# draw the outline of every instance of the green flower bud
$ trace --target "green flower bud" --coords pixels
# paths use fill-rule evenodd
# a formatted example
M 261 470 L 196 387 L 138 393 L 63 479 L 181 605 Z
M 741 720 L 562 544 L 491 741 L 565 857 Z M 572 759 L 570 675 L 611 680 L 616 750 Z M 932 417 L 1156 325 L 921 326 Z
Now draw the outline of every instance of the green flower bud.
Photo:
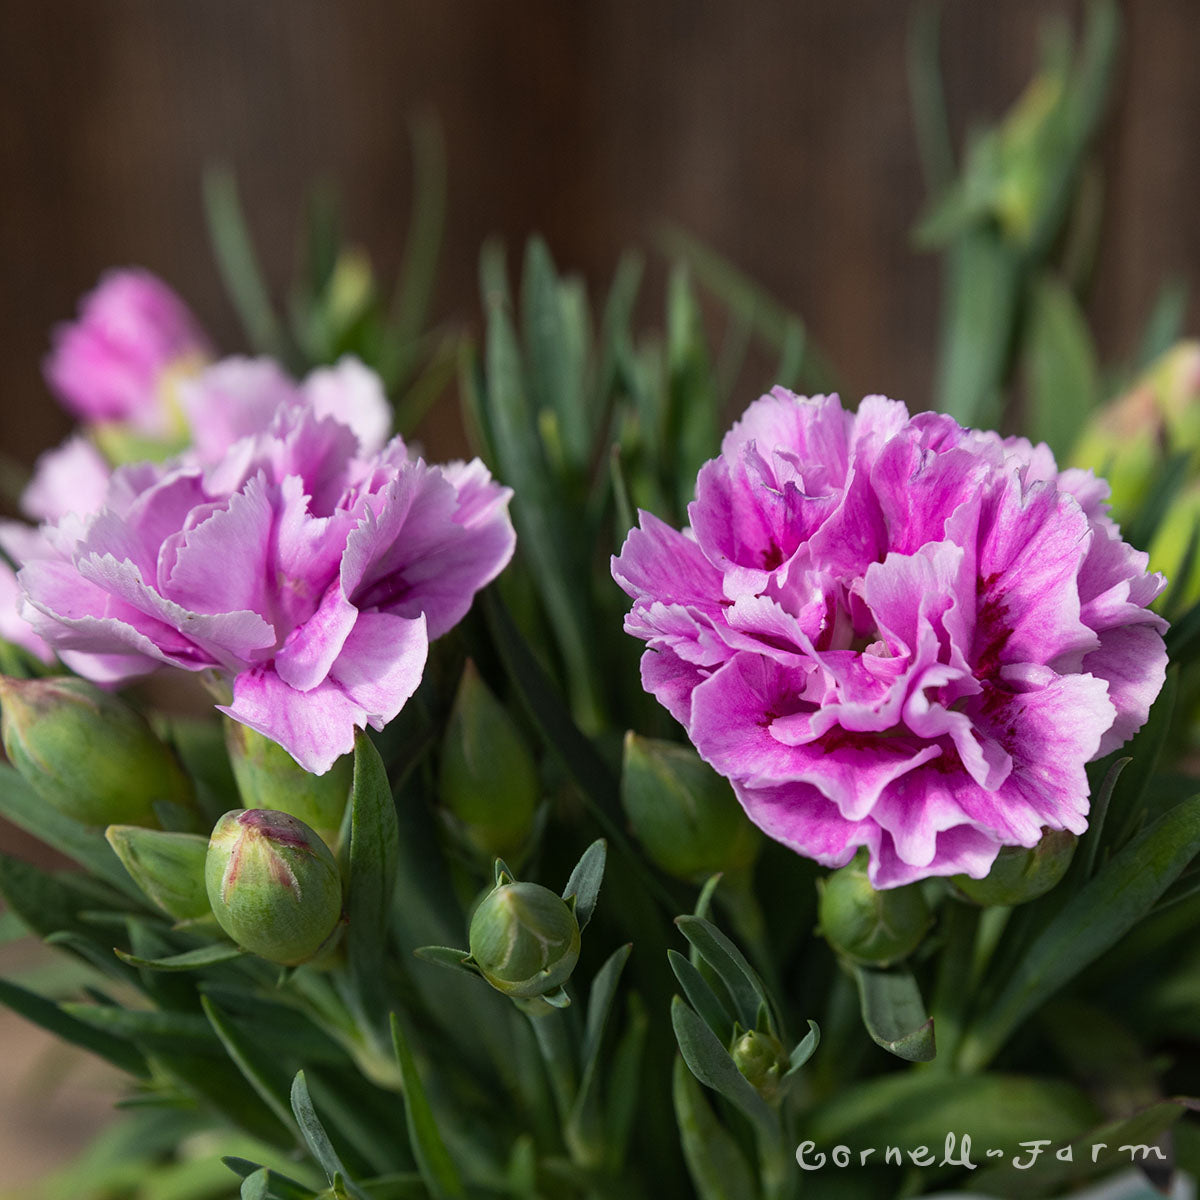
M 869 965 L 886 966 L 904 958 L 918 946 L 932 921 L 932 913 L 918 884 L 878 891 L 869 883 L 866 852 L 862 850 L 850 864 L 834 872 L 820 886 L 818 914 L 822 935 L 835 950 L 853 961 Z
M 1046 830 L 1040 842 L 1034 848 L 1002 847 L 988 875 L 980 881 L 961 874 L 952 878 L 953 885 L 967 898 L 983 906 L 1012 906 L 1037 898 L 1050 890 L 1062 879 L 1070 865 L 1077 845 L 1077 836 L 1067 831 Z
M 315 775 L 306 771 L 277 743 L 245 725 L 225 718 L 226 746 L 241 800 L 247 809 L 269 809 L 290 814 L 312 828 L 330 848 L 336 850 L 342 821 L 353 783 L 353 755 L 342 756 L 324 775 Z
M 536 764 L 517 726 L 483 681 L 473 663 L 468 661 L 461 678 L 442 748 L 438 784 L 440 798 L 457 831 L 470 847 L 486 858 L 517 858 L 531 831 L 540 791 Z
M 750 1030 L 735 1037 L 730 1053 L 737 1068 L 766 1102 L 772 1103 L 779 1097 L 783 1078 L 790 1066 L 789 1059 L 780 1040 L 768 1031 Z
M 112 825 L 106 831 L 106 838 L 133 879 L 149 899 L 177 920 L 191 920 L 206 916 L 211 912 L 205 881 L 205 874 L 208 840 L 198 835 L 160 831 L 125 825 Z
M 530 998 L 554 991 L 568 979 L 579 957 L 580 930 L 571 906 L 547 888 L 531 882 L 502 883 L 484 898 L 472 918 L 468 937 L 471 956 L 484 978 L 495 988 L 513 998 Z
M 342 910 L 342 887 L 337 865 L 327 845 L 309 826 L 291 815 L 274 810 L 233 810 L 219 819 L 210 838 L 205 869 L 208 898 L 219 926 L 240 946 L 273 962 L 291 966 L 310 960 L 325 946 L 338 926 Z
M 698 880 L 719 871 L 736 874 L 753 866 L 763 838 L 746 816 L 727 781 L 701 760 L 693 749 L 674 743 L 640 737 L 631 732 L 626 734 L 621 799 L 632 830 L 650 858 L 667 873 L 684 880 Z
M 57 677 L 24 680 L 0 677 L 0 703 L 4 709 L 0 723 L 5 751 L 15 768 L 46 803 L 86 825 L 106 825 L 114 823 L 158 826 L 155 801 L 190 807 L 193 803 L 191 785 L 171 751 L 157 738 L 143 717 L 127 703 L 79 678 Z

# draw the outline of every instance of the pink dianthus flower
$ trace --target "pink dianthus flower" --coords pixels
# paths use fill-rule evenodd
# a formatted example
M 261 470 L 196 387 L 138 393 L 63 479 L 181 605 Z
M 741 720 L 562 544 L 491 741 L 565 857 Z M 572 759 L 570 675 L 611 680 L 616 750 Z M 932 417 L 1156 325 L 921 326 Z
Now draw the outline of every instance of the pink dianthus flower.
M 699 474 L 688 530 L 681 534 L 646 512 L 613 562 L 613 576 L 634 601 L 624 627 L 648 644 L 642 660 L 643 685 L 681 722 L 702 756 L 731 781 L 746 812 L 769 836 L 829 867 L 842 866 L 866 846 L 874 886 L 889 887 L 936 875 L 986 876 L 1002 845 L 1034 846 L 1047 828 L 1084 832 L 1090 800 L 1085 764 L 1119 746 L 1142 725 L 1165 677 L 1164 621 L 1147 608 L 1165 582 L 1146 571 L 1147 556 L 1126 544 L 1106 511 L 1107 484 L 1082 470 L 1059 471 L 1047 447 L 962 428 L 943 414 L 910 415 L 900 402 L 869 396 L 852 415 L 833 397 L 802 398 L 778 387 L 750 407 Z
M 220 710 L 278 742 L 306 769 L 321 774 L 352 748 L 355 727 L 380 727 L 396 716 L 420 682 L 429 642 L 463 618 L 476 591 L 495 577 L 511 557 L 515 539 L 507 508 L 510 492 L 496 484 L 479 461 L 436 466 L 411 458 L 399 437 L 387 442 L 381 390 L 366 368 L 352 361 L 313 374 L 300 386 L 263 361 L 228 360 L 197 378 L 182 397 L 197 432 L 196 447 L 165 464 L 137 463 L 113 471 L 99 510 L 69 514 L 39 530 L 40 547 L 22 555 L 23 617 L 76 671 L 99 682 L 118 682 L 164 665 L 217 675 L 233 694 Z

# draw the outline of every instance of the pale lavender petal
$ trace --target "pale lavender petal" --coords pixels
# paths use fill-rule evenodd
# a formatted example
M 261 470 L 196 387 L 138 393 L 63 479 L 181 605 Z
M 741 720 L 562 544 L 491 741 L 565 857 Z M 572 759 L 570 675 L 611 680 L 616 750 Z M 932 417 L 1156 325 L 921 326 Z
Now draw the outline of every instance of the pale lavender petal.
M 409 619 L 386 613 L 365 613 L 357 620 L 330 672 L 330 678 L 338 683 L 350 698 L 362 707 L 370 724 L 378 730 L 392 720 L 415 691 L 421 679 L 428 653 L 428 639 L 424 615 Z
M 359 441 L 359 453 L 364 456 L 376 454 L 386 443 L 391 432 L 392 413 L 378 375 L 353 357 L 347 356 L 332 367 L 320 368 L 311 372 L 303 382 L 302 389 L 305 398 L 319 417 L 330 417 L 351 429 Z
M 192 436 L 193 452 L 202 463 L 217 463 L 235 442 L 266 432 L 279 409 L 299 402 L 299 392 L 295 384 L 274 360 L 263 358 L 228 357 L 214 364 L 197 376 L 179 383 L 179 396 Z
M 35 464 L 33 478 L 21 496 L 21 510 L 34 521 L 56 521 L 70 512 L 84 517 L 100 509 L 104 505 L 112 470 L 93 444 L 78 434 L 69 438 L 58 447 L 41 455 Z

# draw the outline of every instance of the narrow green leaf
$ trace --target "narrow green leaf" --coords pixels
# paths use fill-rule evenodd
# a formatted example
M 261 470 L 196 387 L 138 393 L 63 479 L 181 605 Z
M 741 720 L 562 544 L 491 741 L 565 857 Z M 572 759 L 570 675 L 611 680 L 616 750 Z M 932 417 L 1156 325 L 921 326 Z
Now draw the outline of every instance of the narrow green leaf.
M 689 1002 L 717 1037 L 727 1042 L 731 1036 L 735 1017 L 690 959 L 669 948 L 668 961 Z
M 241 1028 L 215 1005 L 209 996 L 201 996 L 201 1002 L 204 1012 L 230 1058 L 249 1084 L 285 1127 L 295 1129 L 289 1104 L 289 1090 L 287 1078 L 279 1069 L 278 1059 L 265 1053 L 260 1045 L 245 1035 Z
M 378 751 L 364 732 L 356 732 L 353 783 L 351 795 L 351 829 L 347 899 L 349 922 L 346 939 L 349 968 L 358 996 L 362 998 L 369 1019 L 382 1021 L 384 1008 L 383 969 L 393 894 L 395 889 L 398 861 L 398 824 L 386 770 Z
M 1142 371 L 1167 350 L 1181 337 L 1186 319 L 1189 290 L 1186 281 L 1182 277 L 1168 280 L 1162 285 L 1144 329 L 1133 364 L 1135 373 Z
M 60 813 L 40 799 L 29 785 L 12 766 L 0 763 L 0 815 L 79 864 L 139 903 L 144 903 L 144 897 L 105 839 L 102 830 L 87 827 Z
M 265 1194 L 277 1200 L 312 1200 L 317 1195 L 312 1189 L 286 1176 L 250 1161 L 233 1156 L 224 1156 L 221 1162 L 245 1181 L 261 1172 L 265 1174 L 268 1190 Z
M 613 953 L 594 977 L 589 995 L 581 1055 L 582 1069 L 579 1086 L 568 1119 L 566 1129 L 568 1144 L 574 1148 L 577 1161 L 587 1157 L 600 1161 L 604 1153 L 604 1137 L 601 1092 L 600 1050 L 622 972 L 633 945 L 627 944 Z
M 1021 1020 L 1114 944 L 1153 908 L 1154 904 L 1200 850 L 1200 795 L 1176 805 L 1118 852 L 1051 920 L 1029 947 L 990 1009 L 968 1030 L 959 1060 L 966 1069 L 978 1069 L 992 1058 Z
M 908 83 L 919 155 L 927 192 L 938 193 L 951 182 L 954 174 L 954 154 L 939 62 L 939 52 L 941 5 L 931 0 L 922 0 L 912 11 L 909 21 L 906 54 Z
M 559 279 L 550 253 L 543 240 L 534 237 L 527 244 L 522 280 L 522 306 L 523 330 L 529 386 L 536 412 L 553 412 L 566 460 L 572 471 L 579 472 L 587 466 L 591 455 L 591 429 L 585 389 L 585 358 L 589 336 L 579 307 L 568 300 L 566 282 Z
M 341 1176 L 350 1192 L 358 1200 L 364 1200 L 362 1192 L 353 1184 L 313 1106 L 305 1080 L 305 1074 L 302 1069 L 296 1075 L 291 1088 L 290 1097 L 291 1108 L 305 1142 L 331 1184 L 336 1176 Z
M 715 251 L 677 227 L 667 227 L 660 237 L 667 253 L 682 259 L 692 268 L 698 280 L 728 308 L 748 314 L 758 336 L 770 347 L 781 351 L 797 329 L 804 330 L 804 322 L 767 294 L 752 280 Z M 837 373 L 810 337 L 806 337 L 801 381 L 812 392 L 838 392 Z
M 188 1053 L 220 1054 L 220 1044 L 205 1018 L 197 1014 L 171 1011 L 136 1009 L 68 1001 L 61 1006 L 65 1013 L 97 1029 L 134 1042 L 148 1050 L 185 1048 Z
M 727 987 L 736 1010 L 737 1019 L 745 1030 L 755 1028 L 760 1005 L 765 1005 L 770 1013 L 772 1005 L 758 975 L 732 941 L 712 924 L 702 918 L 691 916 L 676 917 L 675 924 Z
M 1127 756 L 1118 759 L 1111 765 L 1101 785 L 1091 802 L 1088 817 L 1088 829 L 1080 839 L 1076 852 L 1079 862 L 1079 879 L 1085 881 L 1093 876 L 1113 793 L 1124 770 L 1133 760 Z
M 212 168 L 204 174 L 203 189 L 209 236 L 222 279 L 254 351 L 282 359 L 287 356 L 282 327 L 271 303 L 241 206 L 232 172 L 226 168 Z
M 1005 242 L 999 230 L 984 225 L 961 236 L 948 253 L 938 373 L 935 390 L 938 407 L 965 426 L 993 428 L 1001 418 L 1001 389 L 1007 370 L 1009 354 L 1015 327 L 1020 276 L 1019 252 Z
M 789 1058 L 789 1069 L 785 1078 L 796 1072 L 810 1060 L 820 1043 L 820 1029 L 816 1022 L 810 1019 L 808 1023 L 810 1032 L 793 1048 Z
M 446 162 L 444 141 L 438 121 L 432 114 L 422 114 L 409 124 L 414 169 L 413 200 L 404 251 L 404 259 L 392 307 L 392 317 L 395 329 L 402 344 L 409 345 L 415 341 L 427 322 L 443 234 L 446 203 Z
M 28 862 L 0 853 L 0 895 L 30 930 L 46 940 L 57 933 L 66 933 L 76 939 L 69 947 L 79 952 L 79 941 L 100 949 L 105 937 L 80 917 L 82 911 L 104 908 L 120 909 L 124 899 L 84 876 L 65 873 L 50 874 Z M 103 947 L 108 967 L 117 968 L 107 947 Z
M 726 1048 L 703 1021 L 677 996 L 672 999 L 671 1012 L 672 1024 L 683 1058 L 692 1074 L 702 1083 L 721 1094 L 738 1108 L 749 1119 L 762 1139 L 771 1141 L 778 1136 L 778 1120 L 752 1086 L 739 1071 Z
M 734 1139 L 717 1120 L 700 1088 L 681 1059 L 676 1059 L 673 1076 L 673 1102 L 679 1127 L 681 1144 L 689 1173 L 701 1200 L 753 1200 L 760 1195 L 752 1170 Z
M 213 944 L 164 958 L 145 958 L 114 948 L 114 952 L 121 961 L 131 966 L 152 971 L 173 972 L 193 970 L 231 961 L 245 955 L 246 951 L 231 942 Z
M 647 1015 L 638 995 L 634 993 L 629 996 L 627 1004 L 629 1014 L 624 1032 L 612 1056 L 607 1088 L 607 1109 L 605 1119 L 605 1140 L 610 1168 L 617 1172 L 625 1162 L 629 1137 L 642 1100 L 642 1067 L 649 1024 Z
M 640 256 L 626 251 L 619 260 L 605 305 L 599 341 L 600 362 L 596 378 L 596 390 L 592 400 L 592 406 L 596 414 L 596 426 L 600 426 L 618 383 L 621 361 L 629 354 L 630 338 L 629 329 L 638 292 L 640 287 L 644 264 Z
M 1123 531 L 1126 541 L 1140 549 L 1145 549 L 1150 546 L 1163 520 L 1189 477 L 1191 470 L 1189 452 L 1181 451 L 1171 456 L 1157 475 L 1148 494 L 1137 512 Z
M 442 1137 L 427 1098 L 410 1049 L 397 1016 L 392 1013 L 391 1024 L 393 1043 L 403 1082 L 406 1119 L 410 1139 L 420 1173 L 435 1200 L 455 1200 L 466 1196 L 462 1180 Z
M 1033 440 L 1046 442 L 1059 459 L 1063 460 L 1074 445 L 1088 415 L 1098 402 L 1100 394 L 1099 368 L 1095 347 L 1079 304 L 1066 286 L 1050 275 L 1043 275 L 1033 284 L 1031 306 L 1027 319 L 1028 410 L 1025 423 Z
M 936 1055 L 934 1026 L 912 973 L 900 968 L 883 971 L 856 966 L 852 969 L 859 989 L 862 1018 L 867 1032 L 876 1044 L 898 1057 L 911 1062 L 930 1062 Z
M 581 932 L 592 918 L 598 898 L 604 874 L 607 846 L 604 839 L 597 839 L 588 847 L 574 868 L 562 894 L 564 900 L 575 897 L 575 915 Z
M 0 1003 L 61 1039 L 98 1055 L 124 1071 L 145 1078 L 149 1073 L 143 1054 L 125 1037 L 99 1028 L 71 1014 L 53 1002 L 8 980 L 0 979 Z
M 423 960 L 445 967 L 458 970 L 479 978 L 479 972 L 469 961 L 470 951 L 441 946 L 425 946 L 414 949 L 414 955 Z

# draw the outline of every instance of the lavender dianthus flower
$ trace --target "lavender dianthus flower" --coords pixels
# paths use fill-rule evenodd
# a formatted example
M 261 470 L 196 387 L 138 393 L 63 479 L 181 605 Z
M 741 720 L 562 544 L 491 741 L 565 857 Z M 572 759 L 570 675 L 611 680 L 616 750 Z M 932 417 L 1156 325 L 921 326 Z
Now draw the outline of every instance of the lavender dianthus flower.
M 495 484 L 480 461 L 433 466 L 412 457 L 399 437 L 386 442 L 387 412 L 377 378 L 353 360 L 313 373 L 299 386 L 265 360 L 226 360 L 189 383 L 181 398 L 196 437 L 193 449 L 163 464 L 138 463 L 114 470 L 98 510 L 70 513 L 38 530 L 40 545 L 22 555 L 23 618 L 78 672 L 98 682 L 118 682 L 165 665 L 218 676 L 232 693 L 222 711 L 279 743 L 307 770 L 321 774 L 353 746 L 354 728 L 381 727 L 398 713 L 420 682 L 430 642 L 463 618 L 477 590 L 492 580 L 510 559 L 516 541 L 507 511 L 510 491 Z
M 1107 485 L 1086 470 L 1059 471 L 1047 446 L 962 428 L 943 414 L 910 415 L 901 403 L 873 395 L 848 414 L 836 396 L 804 398 L 779 388 L 754 403 L 726 435 L 720 456 L 702 467 L 683 534 L 645 512 L 613 563 L 613 576 L 634 601 L 624 628 L 648 644 L 642 660 L 643 685 L 681 722 L 701 755 L 730 780 L 746 812 L 769 836 L 829 867 L 842 866 L 866 846 L 872 884 L 888 888 L 933 875 L 986 876 L 1002 845 L 1034 846 L 1048 829 L 1084 832 L 1090 800 L 1085 764 L 1119 746 L 1143 724 L 1165 678 L 1164 621 L 1147 607 L 1165 585 L 1107 516 Z

